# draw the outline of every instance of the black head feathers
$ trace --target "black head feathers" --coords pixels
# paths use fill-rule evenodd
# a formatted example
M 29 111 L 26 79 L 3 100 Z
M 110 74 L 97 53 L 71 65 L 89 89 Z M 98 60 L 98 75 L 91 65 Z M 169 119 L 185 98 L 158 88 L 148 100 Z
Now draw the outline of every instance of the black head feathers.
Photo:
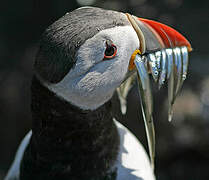
M 80 8 L 68 13 L 62 17 L 46 29 L 42 36 L 38 53 L 35 62 L 35 70 L 38 75 L 44 80 L 51 83 L 57 83 L 62 80 L 74 65 L 76 61 L 76 53 L 80 46 L 88 39 L 92 37 L 99 32 L 99 31 L 117 26 L 121 26 L 130 25 L 126 17 L 123 13 L 91 7 L 84 8 Z

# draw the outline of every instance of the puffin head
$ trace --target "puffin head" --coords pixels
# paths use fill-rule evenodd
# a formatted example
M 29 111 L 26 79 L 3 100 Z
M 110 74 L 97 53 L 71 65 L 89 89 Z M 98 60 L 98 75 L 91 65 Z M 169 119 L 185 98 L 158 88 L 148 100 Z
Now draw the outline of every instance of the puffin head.
M 136 30 L 130 21 L 130 17 L 123 13 L 92 7 L 83 7 L 66 14 L 46 29 L 41 39 L 40 48 L 35 61 L 35 69 L 36 75 L 42 83 L 48 87 L 51 91 L 55 92 L 58 96 L 83 109 L 95 109 L 103 104 L 111 98 L 115 90 L 123 81 L 127 74 L 129 68 L 131 56 L 136 50 L 145 45 L 140 40 Z M 142 30 L 144 40 L 146 41 L 146 52 L 150 52 L 155 50 L 162 49 L 164 45 L 162 39 L 148 23 L 133 16 L 138 27 Z
M 105 10 L 98 8 L 86 7 L 84 8 L 80 8 L 68 13 L 53 24 L 46 30 L 41 41 L 40 49 L 36 58 L 35 67 L 36 74 L 49 89 L 72 104 L 84 109 L 95 109 L 103 104 L 111 98 L 115 90 L 121 83 L 126 75 L 128 68 L 130 58 L 132 54 L 140 45 L 135 31 L 130 24 L 125 14 L 113 11 Z

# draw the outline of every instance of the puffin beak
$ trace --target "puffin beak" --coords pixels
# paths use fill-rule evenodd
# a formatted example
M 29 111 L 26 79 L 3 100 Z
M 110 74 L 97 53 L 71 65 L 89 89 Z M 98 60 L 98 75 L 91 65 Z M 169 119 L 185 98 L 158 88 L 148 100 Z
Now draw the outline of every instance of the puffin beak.
M 168 80 L 168 118 L 171 122 L 173 111 L 173 105 L 176 97 L 180 90 L 182 86 L 183 82 L 186 78 L 188 66 L 188 52 L 192 51 L 191 45 L 185 37 L 178 32 L 172 28 L 168 26 L 155 21 L 139 18 L 136 17 L 129 14 L 126 14 L 129 21 L 138 36 L 140 47 L 133 53 L 129 63 L 129 72 L 132 72 L 133 70 L 137 70 L 137 79 L 139 92 L 141 99 L 141 105 L 145 126 L 148 143 L 151 163 L 154 170 L 155 144 L 155 136 L 153 118 L 153 105 L 152 94 L 150 86 L 150 79 L 149 74 L 151 74 L 154 80 L 154 82 L 158 83 L 159 89 Z

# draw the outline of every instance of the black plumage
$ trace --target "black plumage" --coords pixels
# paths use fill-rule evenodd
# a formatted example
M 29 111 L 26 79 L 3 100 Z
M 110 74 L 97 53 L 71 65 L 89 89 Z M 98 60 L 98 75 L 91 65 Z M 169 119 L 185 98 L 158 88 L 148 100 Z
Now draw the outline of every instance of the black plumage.
M 79 48 L 87 39 L 92 38 L 96 34 L 102 30 L 112 28 L 117 26 L 121 26 L 130 25 L 125 15 L 119 12 L 97 8 L 86 8 L 78 9 L 71 12 L 62 17 L 51 25 L 46 30 L 43 34 L 41 39 L 39 51 L 36 58 L 35 64 L 35 68 L 38 74 L 45 80 L 52 83 L 57 83 L 62 80 L 65 76 L 70 70 L 76 62 L 76 53 Z
M 119 139 L 118 132 L 114 123 L 112 120 L 111 103 L 110 101 L 106 103 L 94 111 L 82 110 L 61 99 L 45 87 L 34 77 L 32 83 L 32 111 L 33 123 L 32 128 L 33 134 L 29 145 L 26 150 L 22 161 L 20 175 L 20 180 L 45 180 L 49 179 L 72 180 L 108 180 L 115 179 L 116 175 L 116 168 L 114 168 L 115 160 L 116 160 L 119 146 Z

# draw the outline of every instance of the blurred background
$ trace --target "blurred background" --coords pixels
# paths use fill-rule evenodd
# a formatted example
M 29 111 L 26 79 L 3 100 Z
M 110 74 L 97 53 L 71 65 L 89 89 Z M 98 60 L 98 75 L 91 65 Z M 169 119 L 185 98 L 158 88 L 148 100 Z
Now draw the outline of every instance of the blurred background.
M 96 6 L 119 11 L 128 12 L 137 16 L 158 20 L 173 27 L 178 30 L 188 38 L 193 46 L 194 50 L 190 55 L 190 64 L 188 77 L 179 96 L 176 101 L 173 121 L 170 124 L 167 120 L 167 91 L 164 87 L 159 93 L 154 86 L 154 115 L 156 130 L 157 150 L 156 167 L 156 177 L 160 180 L 198 180 L 209 179 L 209 51 L 208 47 L 209 37 L 209 1 L 185 0 L 160 0 L 156 1 L 152 0 L 64 0 L 60 1 L 56 0 L 28 0 L 16 1 L 8 0 L 0 2 L 0 180 L 2 180 L 12 161 L 16 150 L 21 140 L 31 127 L 30 100 L 30 82 L 33 72 L 32 68 L 40 37 L 45 28 L 66 13 L 81 6 L 87 5 Z M 128 96 L 128 105 L 127 114 L 123 117 L 119 112 L 119 105 L 117 96 L 114 97 L 116 102 L 114 107 L 118 117 L 125 124 L 129 127 L 143 144 L 147 148 L 145 133 L 140 107 L 140 100 L 137 94 L 136 88 L 133 88 Z

